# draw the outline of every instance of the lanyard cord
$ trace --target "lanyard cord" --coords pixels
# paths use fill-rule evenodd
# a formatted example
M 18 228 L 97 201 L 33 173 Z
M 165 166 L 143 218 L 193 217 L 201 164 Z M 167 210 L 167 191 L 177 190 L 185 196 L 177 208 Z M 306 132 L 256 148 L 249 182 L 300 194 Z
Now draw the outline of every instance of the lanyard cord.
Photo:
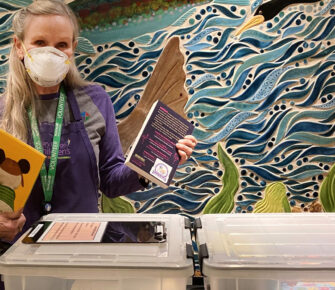
M 60 94 L 58 102 L 57 109 L 52 147 L 50 159 L 50 163 L 48 173 L 46 167 L 45 162 L 44 162 L 40 171 L 40 175 L 44 194 L 45 202 L 50 202 L 52 198 L 53 193 L 53 189 L 56 171 L 59 149 L 62 127 L 64 112 L 66 101 L 66 95 L 63 85 L 60 89 Z M 28 108 L 28 114 L 31 126 L 33 140 L 35 148 L 42 153 L 44 153 L 37 121 L 35 117 L 33 116 L 31 107 Z

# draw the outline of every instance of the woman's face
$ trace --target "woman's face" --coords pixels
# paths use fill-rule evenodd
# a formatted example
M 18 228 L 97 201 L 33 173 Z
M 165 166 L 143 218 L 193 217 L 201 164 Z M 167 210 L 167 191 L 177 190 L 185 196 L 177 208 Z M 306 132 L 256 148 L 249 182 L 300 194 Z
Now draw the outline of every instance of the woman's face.
M 55 48 L 63 52 L 71 59 L 74 53 L 77 42 L 73 40 L 73 27 L 72 23 L 68 17 L 57 15 L 40 15 L 36 16 L 29 16 L 26 20 L 24 31 L 24 36 L 23 43 L 28 52 L 31 48 L 50 46 Z M 14 44 L 16 48 L 18 56 L 23 61 L 25 54 L 21 41 L 15 36 L 14 39 Z M 37 89 L 39 93 L 47 93 L 57 91 L 59 86 L 52 88 L 43 89 L 36 85 Z
M 76 44 L 73 40 L 73 27 L 71 22 L 69 18 L 64 16 L 56 15 L 40 15 L 38 16 L 31 16 L 27 18 L 24 31 L 24 37 L 23 42 L 27 50 L 37 47 L 50 46 L 54 47 L 60 50 L 66 54 L 70 59 L 74 52 Z M 18 57 L 24 57 L 24 52 L 22 48 L 18 43 L 19 47 L 18 48 L 20 53 Z

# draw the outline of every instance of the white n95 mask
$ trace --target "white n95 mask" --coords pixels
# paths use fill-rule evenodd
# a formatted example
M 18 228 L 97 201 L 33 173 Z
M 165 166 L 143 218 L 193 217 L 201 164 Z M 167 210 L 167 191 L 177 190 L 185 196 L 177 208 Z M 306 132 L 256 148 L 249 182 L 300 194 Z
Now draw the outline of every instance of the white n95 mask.
M 33 48 L 28 51 L 24 48 L 25 50 L 24 64 L 27 72 L 33 81 L 37 84 L 43 87 L 51 87 L 57 85 L 62 82 L 69 70 L 70 62 L 67 55 L 61 51 L 53 47 L 47 46 L 45 47 L 41 47 Z

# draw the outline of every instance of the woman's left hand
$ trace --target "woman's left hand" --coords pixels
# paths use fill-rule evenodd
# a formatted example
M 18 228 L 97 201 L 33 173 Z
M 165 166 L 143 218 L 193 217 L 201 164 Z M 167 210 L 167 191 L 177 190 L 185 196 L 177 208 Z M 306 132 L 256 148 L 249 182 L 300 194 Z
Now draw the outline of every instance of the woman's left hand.
M 191 155 L 197 143 L 197 141 L 195 137 L 191 135 L 186 135 L 183 139 L 179 140 L 177 144 L 176 145 L 177 150 L 180 157 L 181 158 L 179 164 L 183 164 Z
M 14 212 L 10 212 L 0 213 L 0 238 L 4 240 L 9 242 L 13 240 L 18 233 L 22 231 L 23 225 L 25 224 L 26 220 L 26 219 L 22 212 L 24 210 L 19 210 Z

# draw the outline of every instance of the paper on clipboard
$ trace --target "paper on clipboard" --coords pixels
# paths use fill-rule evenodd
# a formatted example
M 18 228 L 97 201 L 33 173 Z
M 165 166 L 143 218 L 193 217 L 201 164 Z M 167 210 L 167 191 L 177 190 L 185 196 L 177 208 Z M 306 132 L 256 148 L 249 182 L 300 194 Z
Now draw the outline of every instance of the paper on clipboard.
M 48 243 L 83 242 L 87 243 L 91 242 L 93 243 L 100 242 L 101 240 L 107 225 L 107 222 L 84 222 L 72 221 L 74 222 L 66 221 L 67 222 L 54 221 L 36 242 L 41 243 Z

